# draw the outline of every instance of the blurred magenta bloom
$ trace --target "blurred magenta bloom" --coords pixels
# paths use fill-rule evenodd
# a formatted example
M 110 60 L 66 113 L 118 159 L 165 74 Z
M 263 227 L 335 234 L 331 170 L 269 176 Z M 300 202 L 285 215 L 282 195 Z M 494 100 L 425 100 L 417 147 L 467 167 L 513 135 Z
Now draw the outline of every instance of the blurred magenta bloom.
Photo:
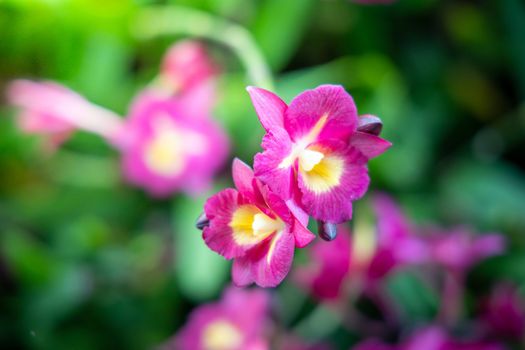
M 477 340 L 458 340 L 451 337 L 441 328 L 437 326 L 430 326 L 417 331 L 402 343 L 397 345 L 392 345 L 384 343 L 378 340 L 373 339 L 365 341 L 352 348 L 354 350 L 503 350 L 506 348 L 502 345 L 497 343 Z
M 495 336 L 513 340 L 521 340 L 525 335 L 525 302 L 517 289 L 509 284 L 505 284 L 498 285 L 484 306 L 484 312 L 482 317 L 487 327 L 490 334 Z
M 162 348 L 177 350 L 268 350 L 269 348 L 264 338 L 264 333 L 267 322 L 268 302 L 268 296 L 263 290 L 244 290 L 231 287 L 226 289 L 222 298 L 219 302 L 200 306 L 192 312 L 185 326 Z
M 351 218 L 353 201 L 363 196 L 369 185 L 367 166 L 368 160 L 383 153 L 391 144 L 373 134 L 358 131 L 359 120 L 353 99 L 341 86 L 323 85 L 313 90 L 308 90 L 295 97 L 288 107 L 276 94 L 259 88 L 249 87 L 248 91 L 262 125 L 267 133 L 262 141 L 263 152 L 256 155 L 254 162 L 255 175 L 268 184 L 276 193 L 280 193 L 285 199 L 296 198 L 305 211 L 316 219 L 334 223 L 340 223 Z
M 394 269 L 403 265 L 423 263 L 427 259 L 428 249 L 422 240 L 416 237 L 414 230 L 396 203 L 388 196 L 384 194 L 378 194 L 373 197 L 374 208 L 377 219 L 376 227 L 366 226 L 359 226 L 355 228 L 353 235 L 342 225 L 338 225 L 338 235 L 333 242 L 316 241 L 310 250 L 311 264 L 297 273 L 298 282 L 309 287 L 313 295 L 320 299 L 338 299 L 341 295 L 346 281 L 358 278 L 363 279 L 365 286 L 370 282 L 376 281 L 386 276 Z
M 343 225 L 339 225 L 337 237 L 333 241 L 329 242 L 322 240 L 317 240 L 309 250 L 310 262 L 308 266 L 297 269 L 295 276 L 298 283 L 308 288 L 315 297 L 322 300 L 334 300 L 339 298 L 343 291 L 344 283 L 349 276 L 351 248 L 351 239 L 349 231 Z
M 237 189 L 226 189 L 209 198 L 204 207 L 205 214 L 209 221 L 209 226 L 204 228 L 203 237 L 209 248 L 228 259 L 234 259 L 232 270 L 232 278 L 236 285 L 243 286 L 253 283 L 263 287 L 273 287 L 279 284 L 291 269 L 295 246 L 302 248 L 311 242 L 315 237 L 293 213 L 282 198 L 271 190 L 259 180 L 255 178 L 251 168 L 236 158 L 233 163 L 233 179 Z
M 419 264 L 427 261 L 429 252 L 427 244 L 421 238 L 416 235 L 416 230 L 393 199 L 385 194 L 378 194 L 373 197 L 373 205 L 377 223 L 377 244 L 375 252 L 370 261 L 367 274 L 370 279 L 382 278 L 397 266 L 407 264 Z
M 61 85 L 53 82 L 36 82 L 28 80 L 14 80 L 7 89 L 7 98 L 9 103 L 20 108 L 18 123 L 21 130 L 27 133 L 46 135 L 51 147 L 56 148 L 70 136 L 75 129 L 80 129 L 98 134 L 105 138 L 110 139 L 120 132 L 123 122 L 119 116 L 108 110 L 93 104 L 80 95 Z
M 505 249 L 505 241 L 503 235 L 494 233 L 490 234 L 476 235 L 464 227 L 459 227 L 446 231 L 439 229 L 433 229 L 429 238 L 429 245 L 431 248 L 431 255 L 433 260 L 438 264 L 443 266 L 451 271 L 458 272 L 464 272 L 482 260 L 491 256 L 503 253 Z
M 219 72 L 218 68 L 209 56 L 206 50 L 205 45 L 200 42 L 192 40 L 186 40 L 178 42 L 169 48 L 162 61 L 160 74 L 157 82 L 159 83 L 161 88 L 170 95 L 186 92 L 203 83 L 209 83 L 209 80 L 216 76 Z
M 201 193 L 209 188 L 213 176 L 223 164 L 228 154 L 228 138 L 222 129 L 210 116 L 210 105 L 206 87 L 202 89 L 195 89 L 191 92 L 176 98 L 164 98 L 148 89 L 140 94 L 132 104 L 126 124 L 115 141 L 122 153 L 124 174 L 128 181 L 145 189 L 155 196 L 167 196 L 179 190 L 191 194 Z

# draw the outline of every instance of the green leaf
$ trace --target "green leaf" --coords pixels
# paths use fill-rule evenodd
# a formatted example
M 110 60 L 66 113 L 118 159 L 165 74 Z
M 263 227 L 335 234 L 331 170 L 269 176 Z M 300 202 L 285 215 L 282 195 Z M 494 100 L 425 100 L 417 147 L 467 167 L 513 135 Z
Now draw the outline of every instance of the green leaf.
M 218 294 L 222 288 L 228 272 L 229 263 L 222 257 L 208 248 L 205 244 L 201 236 L 201 232 L 195 227 L 195 220 L 203 212 L 203 205 L 206 197 L 193 198 L 187 197 L 180 197 L 174 202 L 173 211 L 173 215 L 175 262 L 175 267 L 176 278 L 184 295 L 190 299 L 197 301 L 209 299 Z

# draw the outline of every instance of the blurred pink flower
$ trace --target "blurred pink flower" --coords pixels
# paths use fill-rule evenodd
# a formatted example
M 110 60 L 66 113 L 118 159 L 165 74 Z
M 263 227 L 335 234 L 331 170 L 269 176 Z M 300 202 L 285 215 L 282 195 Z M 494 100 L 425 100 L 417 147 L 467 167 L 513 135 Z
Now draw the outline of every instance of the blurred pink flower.
M 200 42 L 192 40 L 185 40 L 176 43 L 169 48 L 163 59 L 159 76 L 157 82 L 160 88 L 170 95 L 186 92 L 203 83 L 209 83 L 209 80 L 214 77 L 219 73 L 219 69 L 211 59 L 206 51 L 205 45 Z
M 397 205 L 391 198 L 384 194 L 378 194 L 373 197 L 375 213 L 377 220 L 376 227 L 360 226 L 356 227 L 353 235 L 342 225 L 338 225 L 338 235 L 333 242 L 316 241 L 310 250 L 311 264 L 305 268 L 297 270 L 297 278 L 299 283 L 307 286 L 318 299 L 339 299 L 346 280 L 360 278 L 364 279 L 365 285 L 384 277 L 395 268 L 403 265 L 422 263 L 427 259 L 428 249 L 422 240 L 415 236 L 414 230 Z
M 493 342 L 474 340 L 459 340 L 451 338 L 443 329 L 437 326 L 430 326 L 425 328 L 418 330 L 403 342 L 397 345 L 393 345 L 387 344 L 375 339 L 367 340 L 353 347 L 352 350 L 505 350 L 503 345 Z
M 318 240 L 313 243 L 309 251 L 310 259 L 310 265 L 295 270 L 295 277 L 298 283 L 308 288 L 315 297 L 322 300 L 333 300 L 337 299 L 341 296 L 344 283 L 349 276 L 351 248 L 351 238 L 349 232 L 343 225 L 339 225 L 337 237 L 329 243 L 323 240 Z
M 262 142 L 263 152 L 256 155 L 254 162 L 255 174 L 286 199 L 298 197 L 300 204 L 305 211 L 316 219 L 334 223 L 340 223 L 351 218 L 353 201 L 363 196 L 369 185 L 367 166 L 368 160 L 383 153 L 391 144 L 371 133 L 358 131 L 359 120 L 353 99 L 341 86 L 331 85 L 322 85 L 313 90 L 308 90 L 295 97 L 288 107 L 276 94 L 259 88 L 249 87 L 248 91 L 260 120 L 267 133 Z
M 428 238 L 431 257 L 434 262 L 454 272 L 464 272 L 482 260 L 491 256 L 503 253 L 505 249 L 505 241 L 502 235 L 494 233 L 490 234 L 476 235 L 464 227 L 458 227 L 447 231 L 440 229 L 432 228 Z
M 209 248 L 228 259 L 234 259 L 232 270 L 233 281 L 236 285 L 243 286 L 253 283 L 263 287 L 274 287 L 280 283 L 288 273 L 291 267 L 295 247 L 303 247 L 310 243 L 315 237 L 293 213 L 281 197 L 272 191 L 259 180 L 255 178 L 251 168 L 236 158 L 233 163 L 233 179 L 237 189 L 226 189 L 209 198 L 204 207 L 205 214 L 210 224 L 204 228 L 203 237 Z
M 172 350 L 268 350 L 269 346 L 264 338 L 265 329 L 267 321 L 268 303 L 268 296 L 263 290 L 244 290 L 231 287 L 226 289 L 222 298 L 219 302 L 200 306 L 192 312 L 185 326 L 161 349 Z
M 211 119 L 206 86 L 202 89 L 195 89 L 191 92 L 176 98 L 164 98 L 148 90 L 139 95 L 132 105 L 126 124 L 119 135 L 114 139 L 122 153 L 124 175 L 131 183 L 144 188 L 154 196 L 167 196 L 176 191 L 182 191 L 192 194 L 200 193 L 209 188 L 213 176 L 223 164 L 228 154 L 228 138 L 218 124 Z
M 119 116 L 108 110 L 91 103 L 75 92 L 59 84 L 52 82 L 36 82 L 28 80 L 15 80 L 8 87 L 7 94 L 8 102 L 21 110 L 19 115 L 18 123 L 21 130 L 28 133 L 46 135 L 52 147 L 56 147 L 66 140 L 75 129 L 80 129 L 98 134 L 107 139 L 112 139 L 120 130 L 123 125 L 123 121 Z
M 492 335 L 502 337 L 507 339 L 516 340 L 522 339 L 525 335 L 525 301 L 517 289 L 509 284 L 501 284 L 495 288 L 489 299 L 485 302 L 482 318 L 485 323 L 489 333 Z

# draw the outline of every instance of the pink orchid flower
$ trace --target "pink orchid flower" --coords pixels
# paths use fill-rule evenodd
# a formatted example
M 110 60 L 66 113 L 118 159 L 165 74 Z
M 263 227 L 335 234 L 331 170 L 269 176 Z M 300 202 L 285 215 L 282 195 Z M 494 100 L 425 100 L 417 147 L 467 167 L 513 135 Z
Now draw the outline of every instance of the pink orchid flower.
M 52 82 L 37 82 L 26 80 L 15 80 L 9 86 L 7 92 L 8 102 L 21 110 L 18 120 L 19 126 L 22 131 L 32 134 L 39 134 L 48 136 L 51 145 L 54 149 L 67 139 L 75 129 L 80 129 L 98 134 L 109 139 L 119 132 L 123 124 L 122 118 L 108 110 L 91 103 L 75 92 L 59 84 Z
M 155 196 L 164 197 L 181 190 L 191 194 L 201 193 L 208 189 L 214 175 L 222 166 L 228 154 L 228 138 L 222 129 L 210 116 L 210 107 L 207 87 L 197 89 L 177 98 L 166 98 L 147 90 L 139 95 L 133 103 L 125 126 L 115 141 L 122 153 L 124 176 L 132 183 L 144 188 Z
M 360 277 L 366 286 L 383 278 L 396 268 L 411 264 L 418 264 L 427 261 L 428 249 L 423 241 L 416 237 L 413 228 L 395 202 L 385 194 L 376 194 L 373 199 L 374 207 L 377 219 L 376 227 L 362 226 L 356 226 L 353 235 L 342 225 L 338 225 L 338 235 L 332 242 L 316 241 L 310 251 L 312 264 L 298 271 L 297 277 L 300 284 L 307 286 L 315 297 L 322 300 L 332 300 L 339 299 L 344 289 L 345 283 Z
M 353 201 L 363 196 L 369 185 L 367 166 L 368 160 L 379 155 L 392 145 L 372 133 L 359 131 L 360 122 L 353 99 L 341 86 L 323 85 L 315 89 L 306 91 L 295 97 L 288 107 L 276 94 L 259 88 L 249 87 L 248 91 L 260 120 L 267 133 L 262 142 L 263 152 L 256 155 L 254 162 L 255 174 L 286 199 L 298 197 L 298 202 L 305 211 L 316 219 L 333 223 L 340 223 L 351 218 Z
M 451 230 L 445 230 L 437 228 L 432 228 L 428 240 L 431 248 L 430 255 L 434 262 L 448 269 L 449 271 L 461 273 L 469 269 L 480 261 L 489 257 L 503 253 L 505 249 L 505 239 L 501 234 L 493 233 L 477 235 L 463 227 L 458 227 Z
M 160 74 L 157 80 L 159 87 L 169 94 L 172 95 L 186 92 L 194 88 L 203 83 L 207 83 L 219 73 L 219 69 L 210 58 L 204 45 L 200 42 L 192 40 L 185 40 L 176 43 L 169 48 L 162 61 Z
M 260 290 L 246 290 L 230 287 L 224 293 L 223 298 L 219 302 L 201 306 L 192 312 L 186 325 L 161 349 L 172 350 L 268 350 L 269 346 L 263 337 L 266 324 L 269 300 L 267 294 Z
M 449 336 L 446 331 L 438 326 L 428 326 L 417 331 L 401 343 L 396 345 L 387 344 L 375 339 L 365 341 L 353 347 L 352 350 L 440 350 L 502 350 L 506 348 L 503 345 L 495 342 L 491 342 L 475 340 L 458 340 Z
M 298 218 L 287 205 L 281 196 L 271 191 L 268 187 L 255 177 L 251 168 L 236 158 L 233 163 L 233 178 L 236 189 L 226 189 L 209 198 L 205 204 L 204 211 L 209 223 L 203 230 L 203 237 L 209 248 L 228 259 L 234 259 L 232 270 L 233 282 L 239 286 L 245 286 L 253 282 L 262 287 L 275 287 L 284 279 L 291 267 L 295 247 L 303 248 L 316 237 L 305 228 L 305 223 Z
M 518 288 L 509 283 L 502 283 L 495 288 L 490 296 L 483 306 L 482 319 L 490 335 L 512 340 L 518 340 L 523 339 L 525 332 L 525 301 Z

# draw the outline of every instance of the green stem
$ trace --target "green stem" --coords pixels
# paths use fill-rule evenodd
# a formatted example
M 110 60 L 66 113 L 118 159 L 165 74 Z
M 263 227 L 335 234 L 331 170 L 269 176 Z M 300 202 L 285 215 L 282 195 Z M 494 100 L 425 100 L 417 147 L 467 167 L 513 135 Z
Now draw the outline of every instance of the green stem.
M 216 17 L 204 12 L 180 6 L 153 6 L 140 11 L 134 24 L 133 31 L 135 36 L 141 39 L 148 39 L 163 35 L 186 35 L 205 38 L 217 42 L 230 48 L 238 57 L 245 68 L 250 79 L 254 85 L 268 89 L 273 91 L 274 85 L 271 72 L 262 54 L 249 31 L 241 26 L 221 18 Z

